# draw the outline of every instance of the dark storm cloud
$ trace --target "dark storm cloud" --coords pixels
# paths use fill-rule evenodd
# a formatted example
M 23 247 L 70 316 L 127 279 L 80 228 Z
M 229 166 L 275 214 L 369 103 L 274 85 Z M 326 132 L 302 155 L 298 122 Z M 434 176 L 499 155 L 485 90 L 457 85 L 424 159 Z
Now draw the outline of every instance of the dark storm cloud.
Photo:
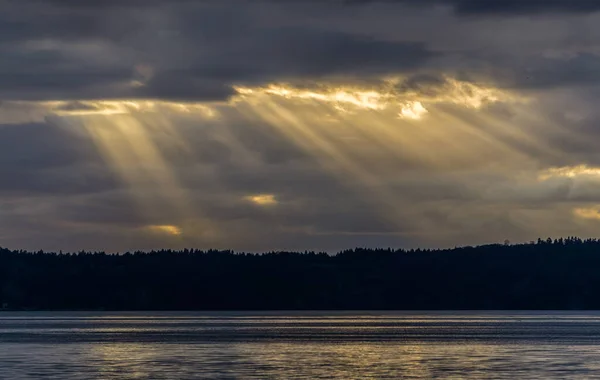
M 447 71 L 453 73 L 456 78 L 469 82 L 490 81 L 497 87 L 521 90 L 541 90 L 575 86 L 594 86 L 600 82 L 600 55 L 586 52 L 578 52 L 562 56 L 545 56 L 537 52 L 530 52 L 499 55 L 498 53 L 464 52 L 462 66 L 448 67 Z M 442 80 L 434 74 L 416 75 L 410 82 L 403 83 L 406 89 L 432 91 L 436 88 L 441 88 Z
M 221 79 L 225 82 L 249 82 L 262 83 L 270 81 L 300 79 L 317 79 L 321 77 L 337 75 L 370 75 L 401 72 L 420 66 L 435 55 L 419 43 L 389 42 L 362 36 L 336 32 L 300 29 L 282 28 L 256 31 L 249 36 L 231 42 L 230 46 L 223 52 L 207 58 L 193 65 L 188 72 L 188 76 L 205 76 Z
M 577 85 L 598 83 L 600 80 L 600 55 L 582 53 L 575 56 L 564 59 L 554 59 L 548 58 L 540 60 L 538 64 L 517 72 L 517 81 L 523 87 L 554 87 L 563 84 Z
M 0 131 L 0 194 L 44 194 L 48 195 L 69 194 L 78 194 L 102 191 L 118 186 L 115 176 L 104 166 L 94 146 L 86 136 L 76 133 L 46 123 L 28 124 L 2 125 Z
M 264 31 L 256 31 L 248 36 L 237 38 L 231 41 L 226 41 L 227 47 L 221 48 L 214 45 L 213 53 L 189 63 L 187 69 L 160 72 L 143 87 L 138 90 L 139 95 L 153 94 L 159 97 L 189 99 L 202 98 L 201 89 L 207 90 L 206 98 L 217 95 L 224 97 L 231 94 L 231 88 L 227 85 L 238 84 L 262 84 L 274 81 L 314 80 L 339 75 L 360 75 L 364 76 L 403 72 L 424 64 L 436 55 L 418 43 L 388 42 L 362 36 L 336 32 L 281 28 Z
M 222 100 L 227 98 L 235 93 L 232 87 L 226 82 L 217 81 L 202 73 L 196 73 L 197 76 L 188 72 L 176 71 L 159 73 L 143 85 L 128 92 L 129 97 L 140 98 L 166 99 L 171 100 L 188 100 L 201 101 Z M 124 97 L 122 93 L 121 97 Z
M 420 6 L 447 5 L 454 7 L 458 12 L 465 13 L 509 13 L 554 12 L 586 12 L 600 10 L 600 4 L 594 0 L 301 0 L 314 3 L 325 2 L 347 4 L 361 4 L 375 2 L 386 2 Z M 70 0 L 44 0 L 44 2 L 60 6 L 80 8 L 142 7 L 155 6 L 161 4 L 176 3 L 209 2 L 210 0 L 109 0 L 102 1 L 96 0 L 85 1 Z M 275 0 L 239 0 L 239 2 L 254 3 L 274 1 Z M 299 0 L 277 0 L 277 2 L 295 2 Z M 42 2 L 42 0 L 34 0 L 30 2 Z
M 94 38 L 110 39 L 115 41 L 125 39 L 143 26 L 143 13 L 136 9 L 114 10 L 110 8 L 90 9 L 86 7 L 57 7 L 55 3 L 44 1 L 20 1 L 0 0 L 0 44 L 18 43 L 32 39 L 56 38 L 68 41 L 78 41 Z M 76 2 L 80 4 L 86 4 L 89 2 Z
M 443 86 L 447 84 L 447 79 L 438 74 L 432 73 L 418 73 L 420 74 L 409 75 L 396 86 L 396 90 L 401 94 L 409 92 L 414 92 L 429 97 L 437 97 L 443 90 Z
M 591 0 L 488 0 L 484 1 L 476 0 L 451 0 L 449 1 L 459 12 L 470 13 L 518 13 L 555 12 L 587 12 L 600 10 L 600 5 L 597 1 Z
M 194 1 L 192 0 L 91 0 L 87 1 L 71 0 L 34 0 L 31 2 L 48 3 L 59 6 L 63 6 L 71 8 L 73 7 L 78 8 L 101 8 L 124 7 L 135 7 L 154 6 L 158 4 L 185 2 Z
M 263 75 L 272 70 L 278 70 L 280 75 L 295 76 L 319 76 L 341 74 L 355 74 L 359 75 L 378 74 L 383 74 L 391 72 L 402 72 L 422 65 L 434 55 L 421 44 L 415 43 L 389 42 L 361 36 L 339 33 L 299 30 L 273 30 L 256 39 L 264 40 L 265 44 L 254 50 L 259 56 L 270 57 L 267 67 L 263 69 Z M 251 55 L 249 50 L 246 54 Z
M 346 4 L 364 4 L 376 2 L 385 2 L 402 4 L 420 6 L 445 5 L 453 7 L 458 13 L 467 14 L 528 14 L 544 12 L 590 12 L 600 10 L 600 3 L 594 0 L 346 0 Z
M 141 98 L 206 101 L 226 99 L 233 94 L 232 85 L 260 85 L 270 82 L 313 80 L 336 77 L 365 78 L 389 74 L 408 73 L 421 68 L 433 67 L 439 72 L 431 74 L 430 79 L 447 71 L 456 73 L 467 80 L 492 79 L 496 85 L 523 88 L 549 88 L 573 84 L 595 83 L 599 81 L 597 55 L 581 53 L 567 59 L 543 58 L 534 50 L 517 59 L 508 52 L 497 52 L 493 47 L 440 50 L 432 48 L 431 43 L 418 37 L 393 36 L 382 38 L 359 26 L 346 30 L 335 30 L 335 21 L 348 16 L 331 12 L 344 9 L 341 2 L 315 1 L 303 2 L 239 1 L 234 8 L 225 2 L 156 1 L 84 2 L 57 0 L 46 2 L 0 0 L 0 57 L 0 99 L 11 100 Z M 554 10 L 573 11 L 600 8 L 597 2 L 523 1 L 398 0 L 386 2 L 396 4 L 400 15 L 409 4 L 425 10 L 436 4 L 453 5 L 457 11 L 467 13 L 512 13 Z M 318 25 L 312 21 L 320 17 L 333 22 Z M 456 32 L 448 30 L 449 37 Z
M 15 167 L 26 169 L 46 169 L 67 166 L 71 164 L 79 164 L 89 156 L 87 152 L 91 147 L 86 139 L 60 128 L 44 123 L 26 124 L 4 125 L 0 128 L 0 168 L 5 169 Z M 24 149 L 20 144 L 27 142 L 28 147 Z
M 133 67 L 96 67 L 74 59 L 70 61 L 55 53 L 26 52 L 13 55 L 15 62 L 31 62 L 11 69 L 10 55 L 5 63 L 5 75 L 0 74 L 1 93 L 7 99 L 98 98 L 120 98 L 133 97 L 184 100 L 205 100 L 224 99 L 233 94 L 232 84 L 253 83 L 258 84 L 270 81 L 323 77 L 331 75 L 369 75 L 400 72 L 420 65 L 433 55 L 420 44 L 404 43 L 390 43 L 350 35 L 327 33 L 310 33 L 279 30 L 272 30 L 246 44 L 240 41 L 234 49 L 224 48 L 229 51 L 219 52 L 218 46 L 199 62 L 188 62 L 188 69 L 159 68 L 155 74 L 141 86 L 123 89 L 133 78 Z
M 262 25 L 255 15 L 232 11 L 215 3 L 151 2 L 140 8 L 115 9 L 108 2 L 70 8 L 65 2 L 55 1 L 28 8 L 22 3 L 4 1 L 2 7 L 7 10 L 0 15 L 0 80 L 0 99 L 24 99 L 150 98 L 200 101 L 226 98 L 233 93 L 231 85 L 242 83 L 253 83 L 344 75 L 359 76 L 402 72 L 422 65 L 435 56 L 422 43 L 379 40 L 367 35 L 315 29 L 307 26 L 290 27 Z M 143 76 L 138 73 L 140 65 L 149 68 Z M 248 8 L 252 2 L 244 2 L 243 9 Z

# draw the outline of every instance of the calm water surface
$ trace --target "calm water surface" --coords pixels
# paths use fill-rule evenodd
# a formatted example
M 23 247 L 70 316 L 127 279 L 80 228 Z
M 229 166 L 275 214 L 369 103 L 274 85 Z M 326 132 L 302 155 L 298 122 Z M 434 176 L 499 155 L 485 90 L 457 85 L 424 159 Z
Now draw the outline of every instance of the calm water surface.
M 425 379 L 440 378 L 463 379 L 581 379 L 600 378 L 600 313 L 485 313 L 351 312 L 213 313 L 26 313 L 1 312 L 0 317 L 0 379 L 331 379 Z

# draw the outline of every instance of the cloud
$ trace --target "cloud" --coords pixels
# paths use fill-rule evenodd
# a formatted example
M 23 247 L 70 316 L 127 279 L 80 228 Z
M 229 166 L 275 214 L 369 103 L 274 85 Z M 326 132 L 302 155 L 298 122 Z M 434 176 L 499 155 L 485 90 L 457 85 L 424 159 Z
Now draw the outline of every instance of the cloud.
M 588 12 L 600 10 L 600 6 L 593 1 L 587 0 L 490 0 L 486 1 L 472 0 L 329 0 L 324 0 L 333 3 L 342 3 L 350 5 L 364 4 L 375 2 L 385 2 L 421 6 L 446 5 L 455 8 L 457 12 L 469 14 L 492 13 L 507 14 L 545 12 Z M 122 8 L 135 7 L 135 8 L 162 5 L 169 3 L 178 3 L 182 4 L 193 2 L 189 0 L 177 0 L 173 1 L 161 0 L 122 0 L 90 1 L 82 2 L 75 0 L 50 0 L 44 2 L 71 8 Z M 246 0 L 250 3 L 256 3 L 265 2 L 265 0 Z M 298 0 L 287 0 L 289 4 Z M 308 0 L 317 3 L 320 0 Z M 34 0 L 29 2 L 34 3 L 40 0 Z
M 593 47 L 594 27 L 589 19 L 590 27 L 579 33 L 567 24 L 554 25 L 545 18 L 525 24 L 509 17 L 480 24 L 484 20 L 477 17 L 463 23 L 450 13 L 436 9 L 434 5 L 451 5 L 461 12 L 482 13 L 554 10 L 584 10 L 590 2 L 530 1 L 510 2 L 476 2 L 455 0 L 365 2 L 365 16 L 355 14 L 336 2 L 293 2 L 249 1 L 237 2 L 234 9 L 225 2 L 156 1 L 86 2 L 75 6 L 68 0 L 45 2 L 17 2 L 4 0 L 3 12 L 0 16 L 0 100 L 155 99 L 185 101 L 225 100 L 233 95 L 232 86 L 342 78 L 355 81 L 375 81 L 386 75 L 411 74 L 415 82 L 438 79 L 450 73 L 472 82 L 486 82 L 509 88 L 538 89 L 597 83 L 597 51 Z M 393 27 L 387 14 L 406 14 L 405 26 Z M 574 39 L 584 44 L 575 49 Z M 557 42 L 544 47 L 545 41 Z
M 499 13 L 503 14 L 524 13 L 553 12 L 590 12 L 600 10 L 600 6 L 594 2 L 583 0 L 491 0 L 483 2 L 475 0 L 442 0 L 443 3 L 450 4 L 460 13 Z
M 36 124 L 23 124 L 3 125 L 0 129 L 0 176 L 5 179 L 0 183 L 0 193 L 6 195 L 33 194 L 41 195 L 78 194 L 103 191 L 117 186 L 115 178 L 106 170 L 90 141 L 79 133 L 75 133 L 49 124 L 40 123 Z
M 0 66 L 0 99 L 12 100 L 114 99 L 133 98 L 184 100 L 222 100 L 232 95 L 231 85 L 346 75 L 377 75 L 408 70 L 422 65 L 435 54 L 419 43 L 379 40 L 367 35 L 326 30 L 316 30 L 306 26 L 262 25 L 252 11 L 244 17 L 244 9 L 252 9 L 251 3 L 242 3 L 238 12 L 231 13 L 222 6 L 212 3 L 178 3 L 152 2 L 140 8 L 115 9 L 110 3 L 91 4 L 87 6 L 67 7 L 65 2 L 56 1 L 27 8 L 19 3 L 7 2 L 6 10 L 0 17 L 0 25 L 7 27 L 0 40 L 0 53 L 4 57 Z M 235 25 L 235 33 L 222 26 L 227 18 L 229 25 Z
M 585 0 L 488 0 L 484 1 L 474 0 L 347 0 L 346 4 L 363 4 L 375 2 L 385 2 L 421 6 L 443 5 L 452 7 L 460 14 L 528 14 L 544 12 L 592 12 L 600 10 L 600 5 L 593 1 Z

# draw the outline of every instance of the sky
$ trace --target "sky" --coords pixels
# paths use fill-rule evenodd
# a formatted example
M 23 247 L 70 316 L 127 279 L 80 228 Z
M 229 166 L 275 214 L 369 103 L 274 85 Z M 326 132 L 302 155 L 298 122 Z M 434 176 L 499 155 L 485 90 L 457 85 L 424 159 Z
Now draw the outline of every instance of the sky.
M 0 0 L 0 245 L 11 249 L 118 252 L 167 248 L 233 249 L 238 251 L 303 250 L 333 251 L 353 247 L 448 247 L 565 236 L 595 237 L 600 225 L 600 2 L 584 0 L 163 0 Z

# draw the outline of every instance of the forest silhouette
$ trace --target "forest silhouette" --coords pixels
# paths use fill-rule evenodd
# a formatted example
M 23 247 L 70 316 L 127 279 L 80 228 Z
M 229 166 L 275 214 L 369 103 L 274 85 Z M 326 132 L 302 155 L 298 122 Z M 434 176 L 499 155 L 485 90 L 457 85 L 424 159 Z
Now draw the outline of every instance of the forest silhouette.
M 343 251 L 335 255 L 311 252 L 275 252 L 260 254 L 235 253 L 231 251 L 169 250 L 113 254 L 99 252 L 57 253 L 14 251 L 0 248 L 0 306 L 6 310 L 344 310 L 520 310 L 567 310 L 600 309 L 600 241 L 596 239 L 571 238 L 546 240 L 517 245 L 499 244 L 439 250 L 356 249 Z

